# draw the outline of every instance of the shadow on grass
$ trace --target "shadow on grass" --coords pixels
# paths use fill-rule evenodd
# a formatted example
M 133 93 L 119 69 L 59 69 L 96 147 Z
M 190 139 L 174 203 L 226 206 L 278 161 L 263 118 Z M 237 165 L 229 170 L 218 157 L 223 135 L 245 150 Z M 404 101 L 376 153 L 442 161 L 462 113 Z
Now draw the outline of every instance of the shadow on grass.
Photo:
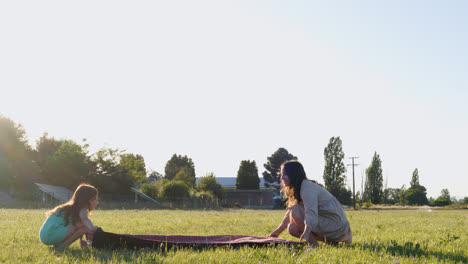
M 200 252 L 218 249 L 233 250 L 238 250 L 244 248 L 252 248 L 254 251 L 254 255 L 262 259 L 268 259 L 268 255 L 261 250 L 264 248 L 286 247 L 291 251 L 298 253 L 303 252 L 307 246 L 302 244 L 298 245 L 274 244 L 267 245 L 247 245 L 237 246 L 229 245 L 207 246 L 182 246 L 142 248 L 95 249 L 96 248 L 87 249 L 71 248 L 61 249 L 57 249 L 53 247 L 49 248 L 50 252 L 58 258 L 65 257 L 70 258 L 77 262 L 101 262 L 99 263 L 114 262 L 117 260 L 122 260 L 128 262 L 135 262 L 137 258 L 144 257 L 145 261 L 150 261 L 156 263 L 163 262 L 166 257 L 173 256 L 177 251 L 184 250 L 188 250 L 200 253 Z
M 354 243 L 350 245 L 352 248 L 359 249 L 368 250 L 374 252 L 383 252 L 394 256 L 417 257 L 428 257 L 432 256 L 438 258 L 439 261 L 449 260 L 454 261 L 460 261 L 467 264 L 468 260 L 467 256 L 462 253 L 451 253 L 449 252 L 445 253 L 441 251 L 433 251 L 426 248 L 422 248 L 419 243 L 415 244 L 412 242 L 407 242 L 403 245 L 397 244 L 399 243 L 392 239 L 390 245 L 386 245 L 374 243 Z

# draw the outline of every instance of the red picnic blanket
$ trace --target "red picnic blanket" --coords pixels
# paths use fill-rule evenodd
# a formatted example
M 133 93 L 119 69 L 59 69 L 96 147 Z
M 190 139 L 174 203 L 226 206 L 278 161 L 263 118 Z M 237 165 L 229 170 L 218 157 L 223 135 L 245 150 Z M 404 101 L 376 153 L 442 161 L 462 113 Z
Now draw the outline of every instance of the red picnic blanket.
M 87 234 L 88 243 L 92 245 L 95 248 L 107 248 L 111 249 L 124 248 L 168 248 L 176 246 L 177 247 L 198 247 L 229 246 L 233 247 L 246 246 L 255 246 L 260 247 L 262 246 L 284 244 L 291 245 L 301 245 L 302 243 L 278 238 L 235 235 L 201 236 L 188 236 L 174 235 L 170 236 L 152 235 L 143 235 L 117 234 L 106 232 L 99 228 L 94 234 Z

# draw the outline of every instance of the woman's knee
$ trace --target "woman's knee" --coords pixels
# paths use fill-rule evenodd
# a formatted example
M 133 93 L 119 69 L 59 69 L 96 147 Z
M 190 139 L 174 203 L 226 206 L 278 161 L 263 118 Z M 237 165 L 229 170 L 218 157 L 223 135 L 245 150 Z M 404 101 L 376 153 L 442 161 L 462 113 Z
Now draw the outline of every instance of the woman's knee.
M 290 211 L 290 222 L 295 224 L 295 225 L 299 226 L 303 225 L 305 217 L 305 214 L 304 209 L 302 206 L 298 205 L 295 205 L 289 209 Z
M 352 233 L 351 231 L 349 232 L 338 239 L 336 242 L 343 242 L 347 244 L 351 244 L 352 242 Z
M 300 237 L 302 234 L 303 230 L 302 230 L 296 225 L 292 223 L 288 224 L 288 230 L 289 234 L 293 235 L 291 236 Z
M 295 218 L 301 218 L 303 219 L 305 215 L 305 211 L 303 206 L 301 205 L 297 205 L 297 204 L 289 208 L 290 212 L 291 210 L 291 215 Z

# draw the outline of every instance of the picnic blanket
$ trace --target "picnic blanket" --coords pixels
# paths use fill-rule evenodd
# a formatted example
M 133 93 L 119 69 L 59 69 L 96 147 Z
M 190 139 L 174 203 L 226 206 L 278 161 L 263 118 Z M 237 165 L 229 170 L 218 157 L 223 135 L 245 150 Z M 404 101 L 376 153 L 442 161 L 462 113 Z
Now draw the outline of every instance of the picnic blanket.
M 284 244 L 291 245 L 301 245 L 302 243 L 278 238 L 235 235 L 200 236 L 190 236 L 172 235 L 168 236 L 156 235 L 143 235 L 117 234 L 106 232 L 99 228 L 96 232 L 87 234 L 88 243 L 94 248 L 99 249 L 116 249 L 125 248 L 129 249 L 150 248 L 159 248 L 163 249 L 175 247 L 205 248 L 221 246 L 239 247 L 244 246 L 263 247 L 263 246 Z

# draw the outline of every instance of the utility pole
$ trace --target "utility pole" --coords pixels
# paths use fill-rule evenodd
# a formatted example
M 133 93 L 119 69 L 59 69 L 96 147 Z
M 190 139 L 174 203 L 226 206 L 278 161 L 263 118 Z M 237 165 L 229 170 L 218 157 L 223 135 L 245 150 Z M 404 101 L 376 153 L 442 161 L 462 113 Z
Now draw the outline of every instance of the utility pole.
M 355 182 L 354 171 L 354 167 L 360 165 L 354 163 L 354 159 L 356 159 L 359 157 L 350 157 L 351 160 L 352 158 L 352 164 L 347 164 L 348 166 L 352 165 L 353 184 L 353 208 L 356 209 L 356 205 L 355 188 Z

